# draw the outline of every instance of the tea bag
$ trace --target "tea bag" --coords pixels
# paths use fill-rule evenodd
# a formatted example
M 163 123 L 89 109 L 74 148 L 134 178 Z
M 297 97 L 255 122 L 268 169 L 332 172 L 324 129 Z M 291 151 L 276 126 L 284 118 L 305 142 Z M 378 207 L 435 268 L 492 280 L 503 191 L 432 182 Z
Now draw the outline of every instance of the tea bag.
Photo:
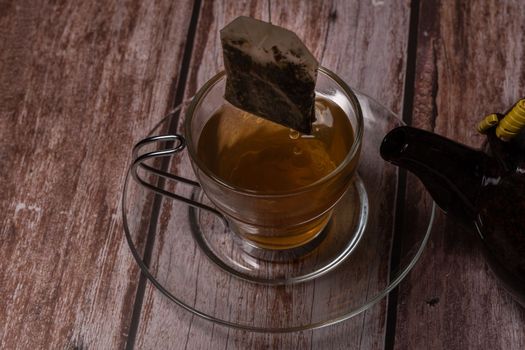
M 315 87 L 317 76 L 318 63 L 295 33 L 272 24 L 246 17 L 238 17 L 220 31 L 224 60 L 227 77 L 225 95 L 225 99 L 235 106 L 243 110 L 306 134 L 310 134 L 315 117 Z

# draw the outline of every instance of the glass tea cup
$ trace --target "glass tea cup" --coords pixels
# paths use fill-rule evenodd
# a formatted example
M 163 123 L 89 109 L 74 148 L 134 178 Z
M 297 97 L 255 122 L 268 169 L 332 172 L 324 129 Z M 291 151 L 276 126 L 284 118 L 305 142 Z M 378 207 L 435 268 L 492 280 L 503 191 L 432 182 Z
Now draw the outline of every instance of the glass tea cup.
M 332 209 L 349 187 L 357 167 L 363 134 L 363 119 L 358 100 L 350 88 L 338 77 L 326 68 L 319 67 L 315 93 L 335 104 L 343 111 L 353 130 L 353 143 L 341 163 L 327 175 L 308 185 L 283 191 L 271 192 L 258 191 L 239 187 L 226 181 L 213 172 L 198 154 L 199 139 L 205 125 L 214 114 L 225 102 L 223 97 L 226 83 L 226 72 L 219 73 L 208 81 L 198 92 L 189 105 L 185 121 L 185 135 L 170 135 L 150 137 L 139 142 L 134 149 L 133 177 L 143 185 L 161 194 L 199 208 L 210 211 L 222 218 L 236 235 L 245 250 L 250 252 L 271 251 L 273 255 L 286 252 L 304 252 L 312 248 L 322 237 L 321 233 L 331 218 Z M 139 166 L 158 175 L 195 186 L 200 186 L 215 208 L 153 186 L 139 176 L 137 171 Z M 192 166 L 198 182 L 160 171 L 143 163 L 150 158 L 168 156 L 182 151 L 186 146 Z M 149 143 L 160 141 L 174 141 L 176 146 L 162 150 L 139 155 L 140 148 Z

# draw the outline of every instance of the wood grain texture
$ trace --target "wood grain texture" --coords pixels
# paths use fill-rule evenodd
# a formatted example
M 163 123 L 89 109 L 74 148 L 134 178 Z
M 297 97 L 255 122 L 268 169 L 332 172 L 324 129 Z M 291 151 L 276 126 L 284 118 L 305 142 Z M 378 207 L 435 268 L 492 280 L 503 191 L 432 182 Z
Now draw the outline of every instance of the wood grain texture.
M 76 2 L 54 1 L 1 1 L 0 7 L 0 254 L 3 263 L 0 272 L 0 349 L 122 348 L 125 342 L 139 273 L 123 240 L 120 216 L 120 195 L 132 145 L 166 113 L 176 80 L 192 4 L 163 1 L 149 4 L 139 1 L 114 2 L 102 1 Z M 150 215 L 146 206 L 136 210 L 134 217 L 139 223 Z
M 300 1 L 280 2 L 254 1 L 242 2 L 218 2 L 204 1 L 201 8 L 186 90 L 187 99 L 222 67 L 222 55 L 218 33 L 229 21 L 240 15 L 248 15 L 284 26 L 298 33 L 322 64 L 335 71 L 350 84 L 378 98 L 396 112 L 401 109 L 409 10 L 407 2 L 399 1 L 389 4 L 378 2 L 304 2 Z M 349 348 L 378 349 L 383 347 L 384 340 L 386 305 L 385 301 L 358 317 L 342 324 L 322 330 L 280 335 L 259 334 L 233 330 L 217 326 L 193 316 L 172 303 L 148 284 L 145 296 L 142 317 L 140 321 L 135 347 L 148 349 L 173 347 L 193 349 L 210 348 L 259 348 L 344 349 Z M 218 277 L 215 270 L 197 262 L 203 258 L 198 248 L 187 234 L 190 229 L 185 222 L 187 210 L 182 204 L 164 202 L 161 215 L 152 269 L 161 272 L 159 278 L 170 283 L 171 288 L 184 289 L 184 298 L 191 305 L 198 303 L 214 314 L 228 313 L 228 306 L 222 301 L 231 293 L 238 295 L 240 303 L 251 313 L 258 307 L 275 307 L 275 322 L 290 316 L 285 313 L 291 308 L 279 303 L 279 298 L 273 299 L 271 292 L 260 295 L 251 289 L 237 290 L 235 281 Z M 187 156 L 183 156 L 174 163 L 173 170 L 184 176 L 193 177 Z M 314 291 L 307 289 L 289 294 L 291 300 L 312 300 Z M 176 277 L 178 266 L 182 261 L 193 273 L 189 276 Z M 221 285 L 224 294 L 212 294 L 207 291 L 206 285 Z M 176 191 L 188 195 L 191 191 L 183 186 L 176 186 Z M 378 275 L 388 279 L 388 271 L 379 271 Z M 239 314 L 231 318 L 242 319 L 247 315 Z M 305 307 L 313 307 L 311 303 L 305 302 Z M 321 295 L 329 291 L 316 290 Z M 389 192 L 394 196 L 393 187 Z
M 419 22 L 415 92 L 412 124 L 449 137 L 472 146 L 479 146 L 484 138 L 475 132 L 475 123 L 488 113 L 504 111 L 525 94 L 525 60 L 523 55 L 525 48 L 525 9 L 521 1 L 421 1 Z M 430 244 L 417 266 L 400 288 L 395 347 L 401 349 L 520 349 L 525 348 L 525 312 L 500 287 L 485 263 L 474 234 L 463 230 L 442 214 L 438 217 Z M 408 186 L 420 186 L 412 178 Z M 415 208 L 407 207 L 407 218 Z

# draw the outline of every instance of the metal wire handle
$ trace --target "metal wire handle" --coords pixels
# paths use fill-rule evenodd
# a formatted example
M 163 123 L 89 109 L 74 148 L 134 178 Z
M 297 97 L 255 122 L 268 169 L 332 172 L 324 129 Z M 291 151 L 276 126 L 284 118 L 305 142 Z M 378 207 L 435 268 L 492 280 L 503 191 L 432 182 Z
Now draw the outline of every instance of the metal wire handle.
M 200 185 L 198 182 L 173 174 L 164 171 L 145 164 L 148 159 L 170 157 L 184 150 L 186 143 L 183 136 L 176 134 L 170 135 L 161 135 L 148 137 L 140 141 L 133 147 L 132 156 L 133 162 L 131 167 L 131 171 L 133 179 L 146 188 L 154 192 L 171 199 L 180 201 L 190 206 L 208 211 L 218 216 L 227 227 L 228 225 L 227 221 L 223 214 L 216 209 L 209 206 L 158 187 L 144 180 L 138 173 L 139 167 L 153 174 L 164 178 L 168 180 L 181 182 L 200 189 Z M 173 146 L 168 146 L 164 149 L 150 152 L 139 155 L 140 150 L 146 145 L 159 142 L 167 142 L 174 143 Z

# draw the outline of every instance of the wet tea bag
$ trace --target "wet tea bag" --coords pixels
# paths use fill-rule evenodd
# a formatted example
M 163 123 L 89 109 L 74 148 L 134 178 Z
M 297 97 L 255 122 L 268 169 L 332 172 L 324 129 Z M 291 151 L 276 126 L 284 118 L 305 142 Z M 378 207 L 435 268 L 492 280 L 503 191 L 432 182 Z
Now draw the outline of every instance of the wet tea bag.
M 272 24 L 246 17 L 238 17 L 220 31 L 224 61 L 227 76 L 225 98 L 228 102 L 241 109 L 306 134 L 310 134 L 315 117 L 315 87 L 317 76 L 318 63 L 295 33 Z

